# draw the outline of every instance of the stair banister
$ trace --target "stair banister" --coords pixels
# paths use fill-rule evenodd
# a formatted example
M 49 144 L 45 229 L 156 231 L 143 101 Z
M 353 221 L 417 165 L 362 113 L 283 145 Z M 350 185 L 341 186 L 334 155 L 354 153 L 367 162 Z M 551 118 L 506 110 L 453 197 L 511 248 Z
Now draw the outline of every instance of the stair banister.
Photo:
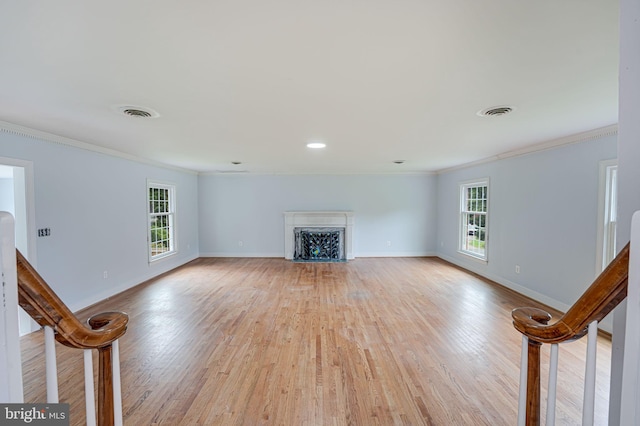
M 121 312 L 107 312 L 98 314 L 89 318 L 86 325 L 80 322 L 18 250 L 16 250 L 18 291 L 18 300 L 21 307 L 40 325 L 44 327 L 50 327 L 55 333 L 55 340 L 66 346 L 81 349 L 97 349 L 99 362 L 98 371 L 98 426 L 111 426 L 115 424 L 121 424 L 121 416 L 117 421 L 114 417 L 114 406 L 120 416 L 122 411 L 120 401 L 114 403 L 114 356 L 113 351 L 114 343 L 117 349 L 117 341 L 127 330 L 128 316 Z M 115 389 L 120 390 L 119 375 L 115 382 Z M 119 366 L 115 366 L 118 374 Z M 116 354 L 115 360 L 119 359 Z
M 522 415 L 522 406 L 519 415 L 519 424 L 533 425 L 540 425 L 540 346 L 544 343 L 555 344 L 576 340 L 584 336 L 591 330 L 589 352 L 587 356 L 591 368 L 595 368 L 595 348 L 594 343 L 597 333 L 597 323 L 610 313 L 627 296 L 630 244 L 627 244 L 616 257 L 566 313 L 559 320 L 550 323 L 552 316 L 542 309 L 528 307 L 513 309 L 512 314 L 514 328 L 522 333 L 527 346 L 527 356 L 522 355 L 527 364 L 526 382 L 521 382 L 521 393 L 526 383 L 526 415 Z M 594 381 L 589 371 L 586 377 L 589 382 L 585 388 L 584 408 L 587 421 L 593 417 L 593 397 L 591 387 Z M 552 412 L 547 418 L 553 418 Z

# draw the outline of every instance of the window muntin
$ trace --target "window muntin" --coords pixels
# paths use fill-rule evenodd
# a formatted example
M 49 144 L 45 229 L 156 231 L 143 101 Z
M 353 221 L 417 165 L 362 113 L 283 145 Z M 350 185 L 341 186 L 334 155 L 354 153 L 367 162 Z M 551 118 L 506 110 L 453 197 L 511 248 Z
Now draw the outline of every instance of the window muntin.
M 148 242 L 149 256 L 150 262 L 175 253 L 175 205 L 174 201 L 175 187 L 171 185 L 149 182 L 148 185 L 148 204 L 149 226 Z
M 487 240 L 488 210 L 488 180 L 483 180 L 470 183 L 460 184 L 460 232 L 459 251 L 463 253 L 483 260 L 487 260 L 487 249 L 486 244 Z

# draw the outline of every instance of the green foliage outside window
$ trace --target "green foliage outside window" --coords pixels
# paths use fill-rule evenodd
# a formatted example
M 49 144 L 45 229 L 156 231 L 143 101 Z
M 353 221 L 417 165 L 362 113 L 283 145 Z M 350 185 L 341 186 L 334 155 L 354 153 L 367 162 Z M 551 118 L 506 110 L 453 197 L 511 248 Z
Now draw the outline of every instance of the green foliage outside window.
M 149 194 L 150 232 L 150 242 L 151 256 L 153 257 L 173 250 L 172 225 L 172 220 L 171 191 L 169 188 L 157 187 L 149 187 Z

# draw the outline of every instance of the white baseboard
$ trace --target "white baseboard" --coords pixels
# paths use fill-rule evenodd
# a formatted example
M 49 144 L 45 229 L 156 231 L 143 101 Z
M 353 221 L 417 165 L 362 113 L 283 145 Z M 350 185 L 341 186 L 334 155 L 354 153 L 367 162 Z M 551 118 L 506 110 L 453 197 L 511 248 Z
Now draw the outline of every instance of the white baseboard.
M 284 253 L 245 253 L 217 252 L 207 252 L 203 253 L 200 253 L 200 257 L 239 258 L 284 258 Z M 437 252 L 364 252 L 362 253 L 355 253 L 355 258 L 380 257 L 433 257 L 437 256 Z
M 150 268 L 148 273 L 135 277 L 131 278 L 126 281 L 113 286 L 80 301 L 67 305 L 72 312 L 76 312 L 85 308 L 114 296 L 160 275 L 190 262 L 198 258 L 198 255 L 192 255 L 187 257 L 178 259 L 170 262 L 167 261 L 157 265 L 157 268 Z
M 441 254 L 437 254 L 437 257 L 481 276 L 497 283 L 516 292 L 564 313 L 568 311 L 571 306 L 543 294 L 530 289 L 500 276 L 491 274 L 479 268 L 477 264 L 462 262 L 460 260 Z M 609 315 L 598 324 L 598 328 L 612 334 L 612 320 Z
M 243 253 L 223 252 L 203 252 L 205 253 L 200 253 L 200 257 L 206 257 L 233 258 L 284 258 L 284 252 L 275 253 L 271 252 L 266 252 L 262 253 L 258 252 L 254 253 L 241 252 Z
M 434 252 L 361 252 L 359 253 L 355 253 L 355 258 L 364 258 L 387 257 L 434 257 L 438 254 Z
M 562 312 L 565 312 L 571 307 L 564 303 L 543 294 L 530 289 L 500 276 L 488 273 L 472 263 L 462 262 L 460 260 L 441 254 L 436 255 L 446 261 L 484 277 L 516 292 L 533 299 L 539 302 Z

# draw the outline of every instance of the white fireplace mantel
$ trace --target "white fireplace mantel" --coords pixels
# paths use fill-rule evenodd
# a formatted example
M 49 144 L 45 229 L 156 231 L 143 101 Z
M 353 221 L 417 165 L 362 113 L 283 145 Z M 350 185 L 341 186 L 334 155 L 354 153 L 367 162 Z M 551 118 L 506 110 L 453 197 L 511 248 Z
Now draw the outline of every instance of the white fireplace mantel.
M 294 229 L 297 227 L 311 228 L 316 227 L 332 227 L 345 229 L 344 238 L 346 259 L 354 259 L 352 238 L 354 219 L 354 213 L 351 211 L 290 211 L 284 213 L 285 221 L 285 234 L 284 238 L 285 246 L 285 259 L 293 259 L 294 251 Z

